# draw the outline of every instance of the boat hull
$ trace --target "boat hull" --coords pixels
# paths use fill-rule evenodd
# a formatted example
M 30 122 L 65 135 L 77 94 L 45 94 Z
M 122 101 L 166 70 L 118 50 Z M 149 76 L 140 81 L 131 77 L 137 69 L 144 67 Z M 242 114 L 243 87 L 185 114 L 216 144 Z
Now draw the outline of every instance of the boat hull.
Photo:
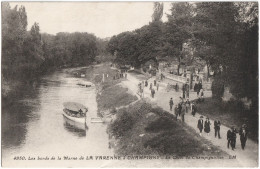
M 64 112 L 63 111 L 63 116 L 69 119 L 70 120 L 80 123 L 85 124 L 86 122 L 86 117 L 82 117 L 78 118 L 79 117 L 73 117 L 68 115 Z

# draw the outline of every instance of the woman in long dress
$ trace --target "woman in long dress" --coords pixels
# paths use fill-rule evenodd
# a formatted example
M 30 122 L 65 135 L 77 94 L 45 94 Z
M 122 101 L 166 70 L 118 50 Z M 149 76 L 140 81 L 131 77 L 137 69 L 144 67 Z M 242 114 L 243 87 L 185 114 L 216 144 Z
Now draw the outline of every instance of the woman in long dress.
M 208 136 L 210 132 L 210 128 L 211 122 L 210 124 L 209 118 L 206 118 L 206 120 L 204 124 L 204 132 L 207 133 Z

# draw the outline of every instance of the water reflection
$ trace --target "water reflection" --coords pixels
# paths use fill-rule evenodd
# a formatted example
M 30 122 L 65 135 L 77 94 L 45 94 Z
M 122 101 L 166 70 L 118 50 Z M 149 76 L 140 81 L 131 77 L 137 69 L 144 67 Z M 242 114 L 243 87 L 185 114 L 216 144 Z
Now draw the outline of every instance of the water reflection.
M 97 117 L 97 113 L 96 90 L 94 85 L 88 88 L 77 85 L 78 83 L 91 84 L 86 79 L 73 77 L 64 70 L 42 77 L 37 83 L 32 83 L 32 85 L 23 91 L 24 94 L 12 101 L 12 104 L 2 104 L 2 166 L 12 166 L 13 162 L 13 157 L 18 155 L 27 156 L 38 156 L 69 155 L 77 156 L 80 155 L 110 155 L 114 152 L 108 148 L 108 136 L 106 132 L 107 126 L 103 124 L 91 123 L 90 120 L 93 117 Z M 88 108 L 87 119 L 87 123 L 88 127 L 75 123 L 64 118 L 62 113 L 63 107 L 63 103 L 68 101 L 76 102 L 84 105 Z
M 86 136 L 86 134 L 88 127 L 87 128 L 86 124 L 83 124 L 75 122 L 65 117 L 63 117 L 64 121 L 64 127 L 68 132 L 73 134 L 73 136 L 84 137 Z
M 7 102 L 2 102 L 2 141 L 1 139 L 2 146 L 7 148 L 10 147 L 19 147 L 24 141 L 26 136 L 25 136 L 27 132 L 27 124 L 30 120 L 31 121 L 39 120 L 40 116 L 40 114 L 35 114 L 34 112 L 39 110 L 39 107 L 40 103 L 38 98 L 39 96 L 39 91 L 37 87 L 40 85 L 36 82 L 33 82 L 35 83 L 25 85 L 21 90 L 22 91 L 18 93 L 13 96 L 12 97 L 11 101 Z

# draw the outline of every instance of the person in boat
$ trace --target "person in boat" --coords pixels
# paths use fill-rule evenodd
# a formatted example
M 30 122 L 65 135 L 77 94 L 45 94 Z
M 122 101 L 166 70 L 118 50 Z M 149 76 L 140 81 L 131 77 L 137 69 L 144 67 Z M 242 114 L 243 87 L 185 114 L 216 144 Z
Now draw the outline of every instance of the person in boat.
M 77 116 L 80 117 L 83 115 L 83 111 L 80 109 L 78 112 Z

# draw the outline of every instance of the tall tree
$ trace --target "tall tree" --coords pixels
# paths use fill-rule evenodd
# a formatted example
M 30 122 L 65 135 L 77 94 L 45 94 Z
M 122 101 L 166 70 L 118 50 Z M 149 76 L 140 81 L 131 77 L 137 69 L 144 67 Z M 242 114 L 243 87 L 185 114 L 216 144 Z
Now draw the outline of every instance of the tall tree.
M 163 49 L 168 55 L 172 57 L 177 58 L 179 64 L 178 65 L 178 75 L 181 62 L 181 60 L 183 56 L 183 44 L 192 38 L 192 21 L 194 14 L 194 7 L 191 3 L 187 2 L 179 2 L 177 3 L 172 3 L 171 12 L 171 14 L 167 15 L 168 17 L 168 21 L 165 26 L 165 33 L 164 31 L 165 39 L 165 43 Z
M 163 15 L 163 3 L 158 2 L 154 2 L 154 10 L 153 8 L 154 11 L 152 16 L 152 20 L 153 22 L 156 21 L 161 21 L 161 19 Z

